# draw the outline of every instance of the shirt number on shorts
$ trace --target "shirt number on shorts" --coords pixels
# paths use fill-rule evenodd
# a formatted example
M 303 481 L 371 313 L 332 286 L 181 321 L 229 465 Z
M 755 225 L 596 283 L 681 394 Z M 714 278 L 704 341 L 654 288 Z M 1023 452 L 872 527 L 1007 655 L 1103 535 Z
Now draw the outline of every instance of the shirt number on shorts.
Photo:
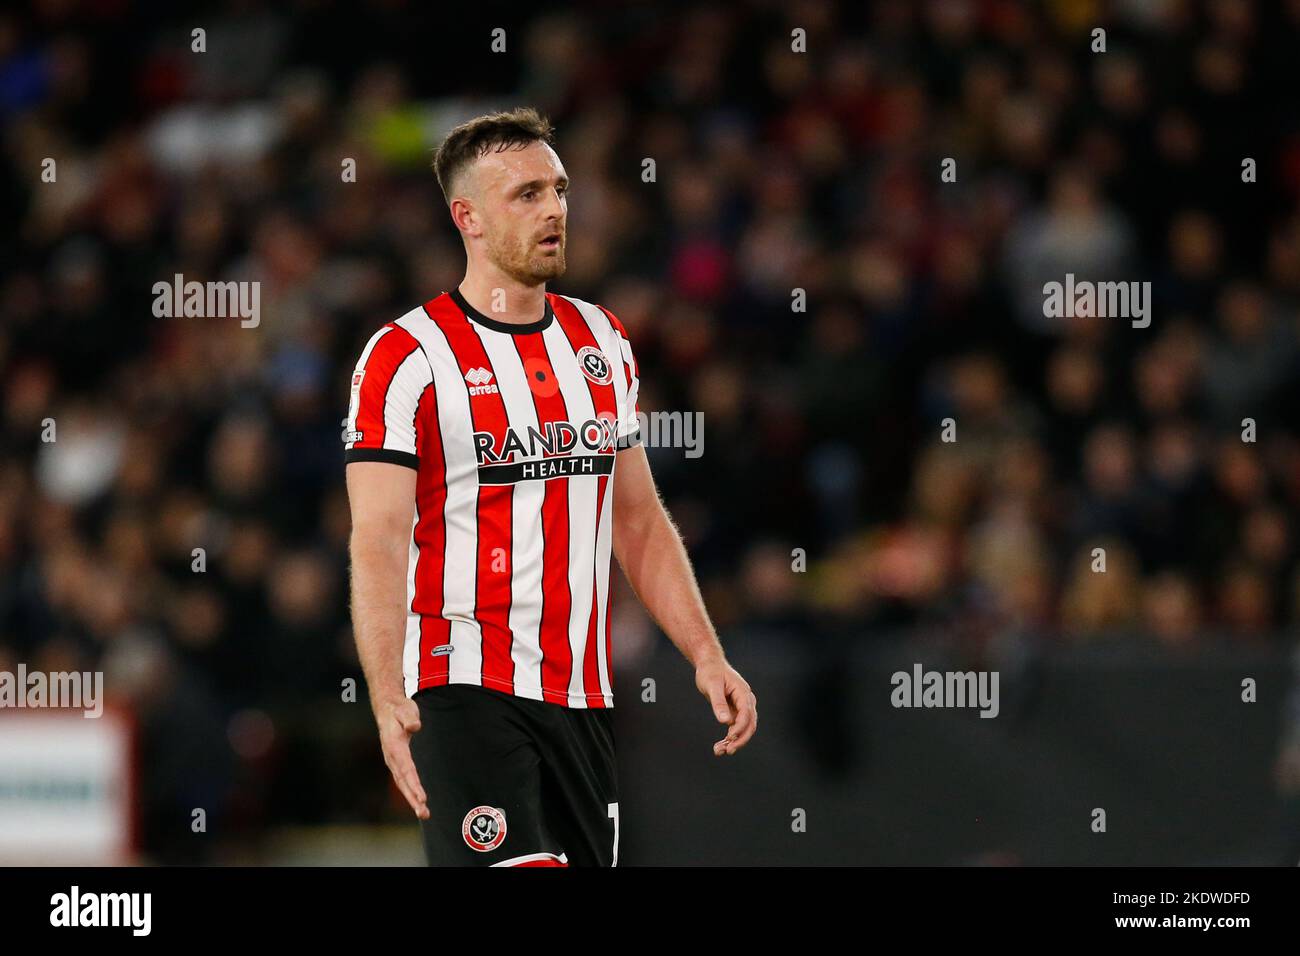
M 613 860 L 612 865 L 617 867 L 619 838 L 619 819 L 618 802 L 608 803 L 607 814 L 614 822 Z

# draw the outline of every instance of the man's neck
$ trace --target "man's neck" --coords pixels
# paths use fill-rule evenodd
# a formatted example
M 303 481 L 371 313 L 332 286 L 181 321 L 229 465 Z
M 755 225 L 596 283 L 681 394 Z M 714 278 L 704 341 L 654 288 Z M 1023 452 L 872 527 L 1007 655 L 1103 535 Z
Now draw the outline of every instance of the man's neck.
M 513 324 L 529 324 L 542 319 L 545 314 L 545 282 L 529 286 L 495 271 L 489 275 L 471 268 L 459 286 L 459 290 L 469 304 L 483 314 L 495 320 Z

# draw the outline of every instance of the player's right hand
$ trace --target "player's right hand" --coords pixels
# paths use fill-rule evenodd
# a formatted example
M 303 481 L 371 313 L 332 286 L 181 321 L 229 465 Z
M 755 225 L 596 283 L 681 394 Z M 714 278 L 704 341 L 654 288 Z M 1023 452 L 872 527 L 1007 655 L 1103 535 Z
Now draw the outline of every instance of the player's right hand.
M 399 700 L 379 705 L 376 709 L 376 717 L 384 758 L 397 786 L 419 819 L 425 820 L 430 818 L 426 794 L 419 779 L 410 749 L 410 737 L 420 729 L 419 708 L 414 700 L 404 697 Z

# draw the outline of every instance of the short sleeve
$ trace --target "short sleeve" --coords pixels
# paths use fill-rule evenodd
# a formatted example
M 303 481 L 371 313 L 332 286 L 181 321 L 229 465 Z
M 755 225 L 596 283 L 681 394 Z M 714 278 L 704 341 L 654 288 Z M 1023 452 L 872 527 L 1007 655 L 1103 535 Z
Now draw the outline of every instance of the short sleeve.
M 425 390 L 432 386 L 432 372 L 428 361 L 417 340 L 402 327 L 391 324 L 379 330 L 366 345 L 351 377 L 349 406 L 343 434 L 345 462 L 364 461 L 383 461 L 419 468 L 420 406 Z
M 620 409 L 619 420 L 616 431 L 616 447 L 620 450 L 640 443 L 641 439 L 638 414 L 639 410 L 639 371 L 627 331 L 619 319 L 610 310 L 604 309 L 615 332 L 619 349 L 619 361 L 626 386 L 625 398 Z

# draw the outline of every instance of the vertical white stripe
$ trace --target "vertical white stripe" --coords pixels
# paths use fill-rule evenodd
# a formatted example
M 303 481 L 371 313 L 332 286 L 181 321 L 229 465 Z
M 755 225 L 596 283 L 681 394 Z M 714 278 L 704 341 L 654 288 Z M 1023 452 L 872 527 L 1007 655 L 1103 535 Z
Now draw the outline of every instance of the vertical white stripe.
M 443 617 L 450 621 L 450 638 L 453 648 L 448 664 L 449 682 L 481 685 L 482 653 L 482 634 L 476 618 L 477 510 L 478 480 L 472 440 L 472 421 L 466 385 L 451 347 L 438 325 L 420 308 L 398 322 L 421 342 L 432 366 L 437 397 L 438 417 L 446 468 L 447 499 L 445 506 L 446 544 L 443 587 L 444 593 Z
M 385 325 L 375 332 L 368 341 L 361 354 L 353 372 L 364 371 L 367 363 L 374 349 L 379 341 L 392 330 L 389 325 Z M 360 410 L 359 395 L 359 387 L 351 385 L 346 425 L 346 431 L 350 433 L 355 431 L 357 424 L 356 420 Z M 343 444 L 346 449 L 352 449 L 356 443 L 352 441 L 348 441 Z
M 415 538 L 415 529 L 420 519 L 418 500 L 417 501 L 409 546 L 405 637 L 403 652 L 403 671 L 405 692 L 408 697 L 412 696 L 418 688 L 420 641 L 420 615 L 412 610 L 415 594 L 416 569 L 419 556 L 418 548 Z
M 627 379 L 628 385 L 625 401 L 625 405 L 620 416 L 622 424 L 619 437 L 636 433 L 639 429 L 639 423 L 636 406 L 639 392 L 639 377 L 635 371 L 636 365 L 629 340 L 620 335 L 618 339 L 625 365 L 623 372 Z
M 417 453 L 416 439 L 415 416 L 422 393 L 431 380 L 429 364 L 420 348 L 416 348 L 398 366 L 387 389 L 383 414 L 385 426 L 384 448 Z
M 416 350 L 399 365 L 389 388 L 384 410 L 385 438 L 383 447 L 416 452 L 413 414 L 418 408 L 418 401 L 424 389 L 431 380 L 431 372 L 422 352 Z M 419 510 L 417 501 L 408 544 L 408 556 L 405 630 L 402 657 L 403 688 L 409 698 L 418 688 L 419 658 L 419 615 L 412 610 L 415 593 L 415 575 L 419 555 L 414 533 L 419 521 Z M 393 331 L 393 327 L 386 324 L 370 338 L 354 370 L 364 370 L 375 348 L 382 338 Z M 355 430 L 358 405 L 355 399 L 349 406 L 348 429 Z M 400 318 L 394 325 L 401 324 L 409 332 L 409 321 L 419 310 L 413 310 Z M 404 400 L 413 394 L 415 402 L 407 411 L 403 411 Z M 355 445 L 349 441 L 344 447 L 351 448 Z
M 607 611 L 610 594 L 609 580 L 612 549 L 612 524 L 614 501 L 614 481 L 612 473 L 606 482 L 603 507 L 601 509 L 595 556 L 597 605 L 596 651 L 600 688 L 606 706 L 612 706 L 612 687 L 609 681 L 606 638 L 607 628 Z
M 619 436 L 625 434 L 629 418 L 635 423 L 635 409 L 629 399 L 635 400 L 635 394 L 631 395 L 627 372 L 624 367 L 621 338 L 606 315 L 599 307 L 582 300 L 566 297 L 577 309 L 584 319 L 598 346 L 611 366 L 613 375 L 612 380 L 616 401 L 615 413 L 619 424 Z
M 372 335 L 365 346 L 357 364 L 354 370 L 363 370 L 374 348 L 380 339 L 386 334 L 392 331 L 391 325 L 385 324 Z
M 593 583 L 595 578 L 596 500 L 600 476 L 584 475 L 568 478 L 569 550 L 568 572 L 571 601 L 568 634 L 573 663 L 568 690 L 571 707 L 586 707 L 583 665 L 588 625 L 593 602 Z M 578 368 L 575 352 L 557 320 L 542 335 L 567 408 L 569 421 L 578 426 L 595 416 L 595 408 L 587 381 Z
M 512 520 L 511 599 L 508 623 L 512 633 L 511 657 L 515 668 L 515 694 L 542 701 L 541 678 L 542 655 L 540 630 L 542 611 L 544 546 L 542 523 L 542 507 L 546 485 L 545 481 L 523 481 L 511 487 Z M 509 333 L 494 332 L 472 323 L 490 361 L 509 424 L 524 438 L 529 426 L 538 427 L 538 418 L 521 359 Z M 517 455 L 511 461 L 520 461 L 521 457 Z
M 594 562 L 594 576 L 596 588 L 596 652 L 600 687 L 606 706 L 612 706 L 612 690 L 607 673 L 606 622 L 609 597 L 609 580 L 612 550 L 612 526 L 614 502 L 614 476 L 612 472 L 607 482 L 596 535 Z M 606 315 L 599 307 L 581 300 L 566 297 L 578 309 L 601 350 L 612 367 L 617 417 L 622 422 L 631 412 L 628 405 L 629 385 L 622 363 L 622 350 L 618 333 Z M 596 692 L 598 688 L 588 688 L 588 692 Z

